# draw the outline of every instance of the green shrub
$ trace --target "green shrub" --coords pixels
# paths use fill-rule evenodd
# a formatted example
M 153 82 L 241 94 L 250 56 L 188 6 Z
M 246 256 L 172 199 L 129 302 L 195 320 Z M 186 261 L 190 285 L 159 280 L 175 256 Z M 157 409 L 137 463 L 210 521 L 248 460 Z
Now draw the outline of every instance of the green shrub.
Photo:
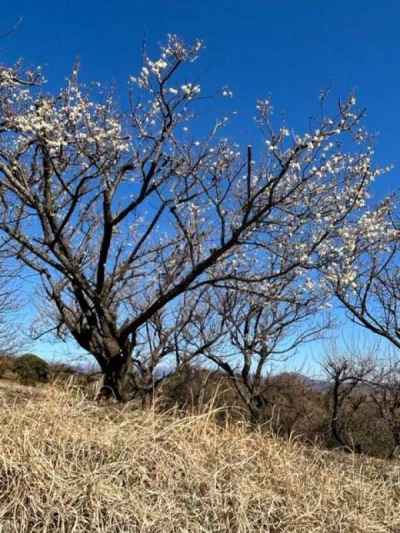
M 47 362 L 34 354 L 26 354 L 17 358 L 13 366 L 13 370 L 17 375 L 21 383 L 34 385 L 38 382 L 47 382 L 49 378 L 49 366 Z

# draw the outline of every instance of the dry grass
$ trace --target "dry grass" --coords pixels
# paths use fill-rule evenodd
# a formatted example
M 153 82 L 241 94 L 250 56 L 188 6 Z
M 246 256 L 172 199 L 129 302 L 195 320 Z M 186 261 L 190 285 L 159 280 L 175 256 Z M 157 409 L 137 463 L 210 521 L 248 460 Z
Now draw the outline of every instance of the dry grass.
M 213 422 L 214 413 L 182 418 L 169 414 L 160 415 L 153 411 L 99 407 L 72 392 L 52 386 L 33 390 L 20 400 L 18 390 L 12 397 L 6 389 L 0 389 L 0 531 L 21 533 L 41 531 L 84 532 L 258 532 L 400 532 L 400 477 L 398 464 L 325 452 L 251 432 L 241 425 L 222 428 Z

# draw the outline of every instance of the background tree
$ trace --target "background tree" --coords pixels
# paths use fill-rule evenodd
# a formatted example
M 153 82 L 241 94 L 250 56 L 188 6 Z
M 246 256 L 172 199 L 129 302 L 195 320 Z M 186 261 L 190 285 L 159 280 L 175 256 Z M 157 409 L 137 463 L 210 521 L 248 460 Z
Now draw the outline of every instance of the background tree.
M 379 418 L 384 422 L 390 433 L 392 440 L 392 446 L 388 453 L 389 458 L 392 458 L 399 449 L 400 444 L 400 363 L 391 357 L 387 357 L 377 365 L 372 376 L 369 380 L 370 387 L 369 392 L 371 398 L 377 409 Z
M 21 347 L 23 343 L 23 338 L 21 334 L 21 328 L 19 323 L 18 311 L 22 305 L 23 299 L 20 294 L 20 290 L 17 284 L 16 272 L 14 268 L 9 268 L 6 261 L 3 260 L 0 269 L 0 357 L 15 355 Z
M 203 113 L 209 99 L 203 99 L 200 85 L 189 80 L 187 70 L 197 57 L 203 44 L 198 40 L 190 47 L 172 35 L 155 61 L 146 56 L 139 76 L 133 79 L 129 110 L 121 111 L 110 94 L 92 95 L 80 85 L 76 69 L 61 92 L 51 96 L 40 86 L 37 72 L 23 72 L 20 66 L 0 69 L 0 198 L 2 207 L 0 229 L 17 259 L 39 275 L 51 308 L 50 313 L 58 336 L 72 335 L 79 345 L 95 357 L 105 376 L 104 390 L 122 401 L 132 397 L 132 370 L 145 343 L 151 373 L 168 352 L 185 352 L 197 328 L 184 318 L 207 306 L 217 290 L 225 291 L 231 282 L 237 288 L 250 287 L 253 294 L 264 295 L 268 307 L 272 282 L 293 275 L 299 287 L 306 286 L 312 272 L 343 259 L 349 250 L 336 248 L 341 237 L 365 204 L 369 184 L 379 172 L 372 169 L 371 156 L 360 122 L 362 114 L 353 97 L 342 103 L 331 117 L 323 110 L 308 133 L 299 135 L 285 127 L 274 128 L 270 101 L 257 102 L 257 119 L 263 142 L 257 150 L 230 142 L 222 133 L 226 118 L 213 120 L 207 133 L 195 135 L 197 117 Z M 215 327 L 210 319 L 210 341 L 214 339 Z M 259 309 L 257 300 L 248 310 Z
M 351 429 L 350 425 L 351 420 L 365 401 L 368 399 L 369 392 L 368 379 L 372 378 L 374 372 L 376 367 L 376 361 L 369 357 L 359 357 L 348 355 L 341 355 L 334 353 L 326 359 L 323 364 L 323 368 L 325 375 L 328 379 L 329 388 L 327 395 L 329 406 L 329 421 L 330 433 L 334 440 L 336 445 L 342 446 L 355 451 L 362 452 L 361 444 L 355 441 Z
M 297 274 L 290 272 L 270 282 L 268 288 L 264 285 L 265 293 L 256 293 L 250 288 L 245 289 L 231 280 L 225 292 L 218 291 L 218 313 L 226 331 L 223 343 L 219 343 L 219 348 L 213 344 L 202 354 L 229 376 L 244 406 L 254 423 L 265 420 L 268 408 L 273 407 L 269 389 L 268 368 L 273 362 L 282 361 L 294 353 L 298 347 L 323 335 L 324 331 L 333 325 L 329 316 L 324 317 L 322 311 L 327 294 L 322 291 L 309 279 L 305 286 L 298 283 Z

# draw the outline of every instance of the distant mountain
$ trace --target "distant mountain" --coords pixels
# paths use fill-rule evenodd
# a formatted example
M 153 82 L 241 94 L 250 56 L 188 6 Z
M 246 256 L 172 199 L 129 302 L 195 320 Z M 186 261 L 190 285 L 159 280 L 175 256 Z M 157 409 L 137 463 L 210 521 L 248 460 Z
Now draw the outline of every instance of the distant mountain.
M 318 392 L 324 392 L 328 390 L 330 385 L 327 381 L 315 379 L 304 375 L 300 375 L 306 385 Z

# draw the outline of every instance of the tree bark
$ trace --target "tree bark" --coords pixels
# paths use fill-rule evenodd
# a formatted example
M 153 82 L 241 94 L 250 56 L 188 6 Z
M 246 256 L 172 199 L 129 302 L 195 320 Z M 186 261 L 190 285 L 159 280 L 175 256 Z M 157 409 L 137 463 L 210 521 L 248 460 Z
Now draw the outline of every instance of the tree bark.
M 120 402 L 126 402 L 133 398 L 135 386 L 134 385 L 133 374 L 134 370 L 130 356 L 120 354 L 111 358 L 102 369 L 104 375 L 102 387 L 99 394 L 100 398 L 108 399 L 113 398 Z

